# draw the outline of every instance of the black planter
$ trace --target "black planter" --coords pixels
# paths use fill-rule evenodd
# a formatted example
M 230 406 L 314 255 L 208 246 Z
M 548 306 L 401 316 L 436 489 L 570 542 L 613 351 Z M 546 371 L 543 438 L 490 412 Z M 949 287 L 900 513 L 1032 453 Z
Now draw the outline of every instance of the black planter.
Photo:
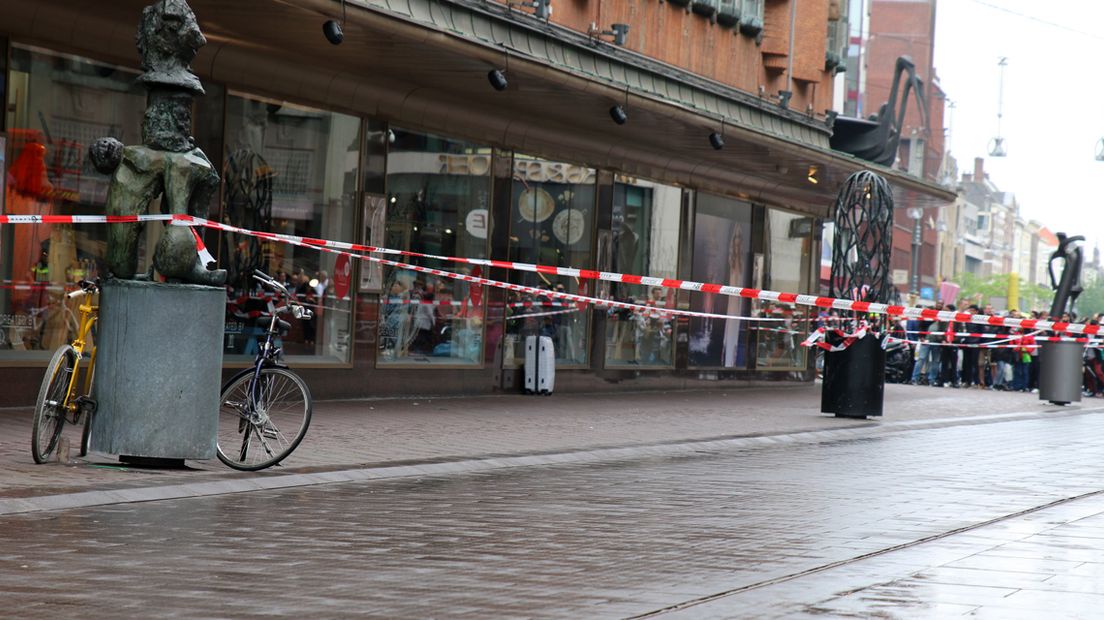
M 879 336 L 867 335 L 842 351 L 825 353 L 821 412 L 834 414 L 838 417 L 864 418 L 870 416 L 882 416 L 883 408 L 885 369 L 885 352 L 881 346 Z

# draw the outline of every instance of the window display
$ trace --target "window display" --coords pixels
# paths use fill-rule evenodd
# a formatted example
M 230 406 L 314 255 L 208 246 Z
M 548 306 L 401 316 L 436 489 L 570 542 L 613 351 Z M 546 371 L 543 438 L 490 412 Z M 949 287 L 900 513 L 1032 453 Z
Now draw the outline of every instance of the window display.
M 223 220 L 232 225 L 255 230 L 351 242 L 356 241 L 354 224 L 358 169 L 360 124 L 358 117 L 233 94 L 227 100 L 225 151 L 223 169 Z M 334 292 L 335 255 L 240 234 L 223 233 L 220 264 L 229 270 L 225 355 L 254 356 L 260 331 L 256 321 L 270 312 L 270 300 L 251 278 L 253 269 L 260 269 L 287 285 L 314 313 L 314 319 L 294 322 L 281 344 L 286 356 L 311 356 L 318 360 L 349 362 L 352 301 L 347 296 L 339 297 Z
M 750 286 L 752 273 L 751 246 L 751 205 L 737 200 L 698 193 L 696 203 L 693 258 L 691 279 L 700 282 L 746 287 Z M 689 324 L 689 365 L 693 367 L 714 368 L 747 368 L 747 322 L 736 319 L 728 319 L 691 317 Z M 750 309 L 749 299 L 708 293 L 692 293 L 689 308 L 694 311 L 742 316 L 747 316 Z
M 811 257 L 813 218 L 790 213 L 776 209 L 767 209 L 765 240 L 765 266 L 763 287 L 768 290 L 804 293 L 810 292 L 812 263 Z M 805 368 L 807 349 L 799 345 L 804 334 L 811 329 L 807 320 L 810 315 L 806 308 L 795 308 L 788 304 L 773 304 L 769 302 L 756 302 L 756 315 L 784 319 L 780 322 L 760 323 L 756 332 L 756 369 L 799 370 Z
M 387 161 L 387 186 L 385 247 L 422 253 L 473 258 L 488 257 L 492 153 L 490 147 L 395 128 Z M 483 357 L 484 323 L 483 286 L 405 269 L 384 268 L 380 311 L 378 364 L 428 364 L 481 365 Z M 482 269 L 405 256 L 404 262 L 480 276 Z
M 594 216 L 596 173 L 594 169 L 565 163 L 552 162 L 529 156 L 515 155 L 511 201 L 509 260 L 561 267 L 593 268 Z M 588 364 L 589 337 L 589 306 L 561 301 L 550 295 L 510 292 L 508 296 L 504 342 L 504 361 L 507 366 L 520 367 L 524 359 L 524 341 L 527 336 L 547 336 L 552 338 L 558 366 L 579 366 Z M 526 272 L 511 272 L 511 282 L 545 290 L 592 295 L 590 283 L 573 278 Z
M 9 69 L 6 108 L 8 174 L 4 175 L 4 213 L 44 215 L 103 215 L 109 177 L 95 171 L 87 155 L 88 144 L 101 137 L 114 137 L 126 144 L 141 142 L 140 126 L 145 104 L 145 90 L 134 85 L 135 72 L 74 56 L 53 53 L 30 47 L 12 46 Z M 106 226 L 92 224 L 80 225 L 51 225 L 0 226 L 0 359 L 48 359 L 51 351 L 74 336 L 77 304 L 64 296 L 65 287 L 79 280 L 106 274 L 103 261 L 106 243 Z M 140 250 L 139 267 L 145 269 L 145 257 L 151 255 L 155 237 Z
M 614 183 L 611 231 L 611 268 L 613 272 L 677 279 L 679 230 L 682 193 L 680 188 L 652 183 L 647 181 L 618 176 Z M 610 309 L 606 324 L 606 366 L 669 367 L 674 364 L 674 317 L 660 312 L 644 313 Z M 676 290 L 615 282 L 610 289 L 613 300 L 649 306 L 658 309 L 675 308 Z

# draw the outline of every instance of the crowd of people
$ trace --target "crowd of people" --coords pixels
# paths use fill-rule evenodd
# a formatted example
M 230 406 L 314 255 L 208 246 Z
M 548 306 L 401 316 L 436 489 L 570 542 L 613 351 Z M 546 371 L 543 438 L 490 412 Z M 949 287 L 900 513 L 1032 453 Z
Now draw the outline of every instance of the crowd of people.
M 910 378 L 911 384 L 955 388 L 1034 392 L 1038 390 L 1039 364 L 1039 344 L 1036 338 L 1053 334 L 1004 326 L 919 319 L 904 320 L 896 326 L 893 335 L 909 342 L 913 350 L 913 362 Z M 1104 360 L 1100 349 L 1090 346 L 1085 348 L 1085 396 L 1104 395 Z M 1020 319 L 1052 320 L 1045 311 L 1021 312 L 1013 308 L 1005 312 L 995 312 L 990 304 L 983 307 L 971 304 L 962 310 L 969 313 Z M 955 305 L 936 302 L 935 310 L 959 311 Z M 1076 321 L 1069 313 L 1052 319 L 1066 322 Z M 1095 325 L 1101 320 L 1098 314 L 1089 323 Z

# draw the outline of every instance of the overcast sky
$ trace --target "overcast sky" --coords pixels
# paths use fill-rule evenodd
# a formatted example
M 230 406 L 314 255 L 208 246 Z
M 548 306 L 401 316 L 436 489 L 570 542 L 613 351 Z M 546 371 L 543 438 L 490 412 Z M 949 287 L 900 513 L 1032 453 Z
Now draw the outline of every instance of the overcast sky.
M 1104 239 L 1104 187 L 1104 161 L 1094 160 L 1098 142 L 1104 135 L 1104 82 L 1099 64 L 1104 55 L 1104 3 L 1099 0 L 939 0 L 938 5 L 934 64 L 941 86 L 956 108 L 947 110 L 945 123 L 950 132 L 949 149 L 958 162 L 960 173 L 972 171 L 975 156 L 985 156 L 990 179 L 1002 190 L 1013 192 L 1019 200 L 1023 217 L 1040 221 L 1054 231 L 1086 235 L 1089 241 L 1085 258 L 1090 259 L 1092 246 Z M 1003 117 L 1000 128 L 1009 154 L 1003 158 L 987 157 L 988 144 L 997 134 L 998 89 L 998 57 L 1008 57 L 1004 75 Z

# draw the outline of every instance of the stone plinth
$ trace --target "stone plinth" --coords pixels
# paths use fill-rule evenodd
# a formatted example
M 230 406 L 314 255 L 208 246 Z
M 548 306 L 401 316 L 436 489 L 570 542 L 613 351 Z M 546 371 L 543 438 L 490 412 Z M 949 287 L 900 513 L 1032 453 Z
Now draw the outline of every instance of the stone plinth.
M 92 427 L 91 450 L 146 459 L 208 459 L 215 458 L 226 294 L 223 288 L 184 284 L 167 284 L 114 279 L 103 284 L 96 341 L 98 348 L 93 392 L 99 406 Z

